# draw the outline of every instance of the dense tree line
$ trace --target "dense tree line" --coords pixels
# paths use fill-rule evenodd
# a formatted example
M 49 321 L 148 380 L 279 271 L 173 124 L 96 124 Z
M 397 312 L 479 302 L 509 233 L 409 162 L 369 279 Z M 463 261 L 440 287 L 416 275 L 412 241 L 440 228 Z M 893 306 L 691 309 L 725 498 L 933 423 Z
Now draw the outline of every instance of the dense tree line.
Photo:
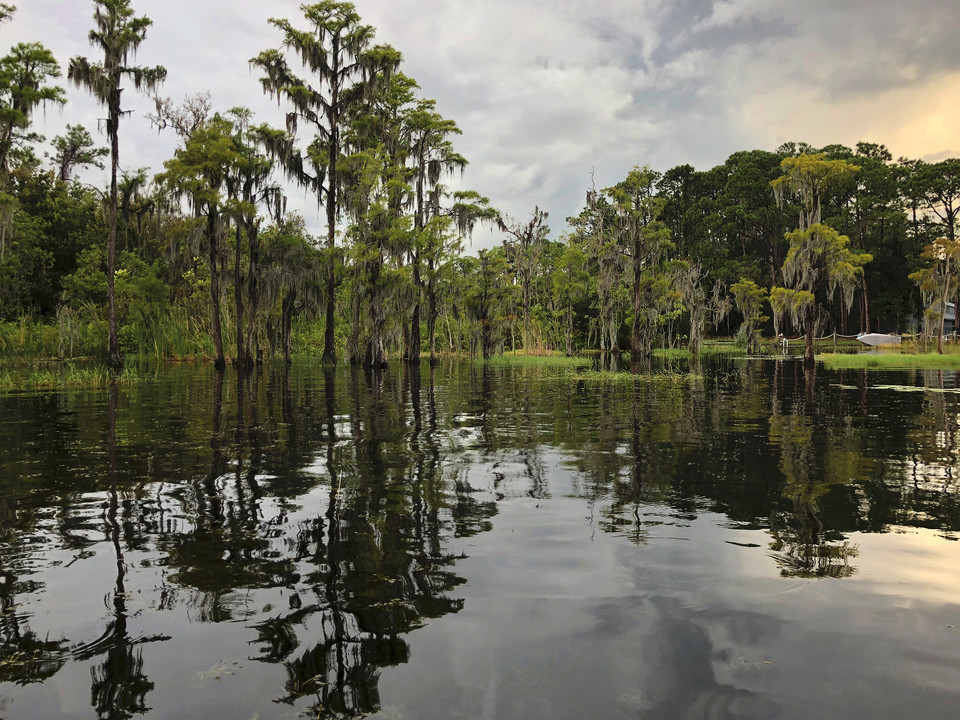
M 0 62 L 0 354 L 99 354 L 119 368 L 123 353 L 159 357 L 202 356 L 248 368 L 266 354 L 320 353 L 325 361 L 381 366 L 392 356 L 418 363 L 422 355 L 465 354 L 487 357 L 507 349 L 649 353 L 658 346 L 686 346 L 695 353 L 706 334 L 737 335 L 744 346 L 757 347 L 762 334 L 805 334 L 810 354 L 816 334 L 905 330 L 919 317 L 927 334 L 941 336 L 946 305 L 957 293 L 960 159 L 932 163 L 893 157 L 883 145 L 811 147 L 801 143 L 735 153 L 717 167 L 701 172 L 686 164 L 662 172 L 640 165 L 610 188 L 586 188 L 584 208 L 553 238 L 545 211 L 535 207 L 527 219 L 508 218 L 478 193 L 452 190 L 446 182 L 468 164 L 453 146 L 459 130 L 402 70 L 401 52 L 378 43 L 351 3 L 327 1 L 303 6 L 303 17 L 271 20 L 279 45 L 249 60 L 263 88 L 288 111 L 284 129 L 257 122 L 246 108 L 215 108 L 208 94 L 173 101 L 157 94 L 166 70 L 132 65 L 135 50 L 147 37 L 151 20 L 136 15 L 129 0 L 93 0 L 92 56 L 70 59 L 67 76 L 106 107 L 108 148 L 98 148 L 87 128 L 71 126 L 40 155 L 44 139 L 31 130 L 36 108 L 65 102 L 58 60 L 39 43 L 19 43 Z M 124 83 L 155 95 L 152 124 L 178 137 L 178 148 L 159 173 L 120 171 L 118 153 Z M 285 213 L 284 180 L 313 194 L 326 219 L 323 238 L 311 237 L 302 218 Z M 500 246 L 464 256 L 464 241 L 479 222 L 499 229 Z M 104 191 L 81 182 L 84 167 L 102 165 L 109 158 L 110 186 Z M 0 20 L 9 22 L 15 8 L 1 5 Z

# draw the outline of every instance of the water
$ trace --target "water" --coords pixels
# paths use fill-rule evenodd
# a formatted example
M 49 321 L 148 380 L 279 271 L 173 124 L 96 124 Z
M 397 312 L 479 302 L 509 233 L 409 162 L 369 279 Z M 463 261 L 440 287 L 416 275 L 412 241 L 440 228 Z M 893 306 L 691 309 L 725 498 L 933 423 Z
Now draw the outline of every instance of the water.
M 171 367 L 135 387 L 0 395 L 0 718 L 276 718 L 369 716 L 379 718 L 954 718 L 960 706 L 960 499 L 955 472 L 960 404 L 953 372 L 818 373 L 812 383 L 796 362 L 719 360 L 684 382 L 663 378 L 633 385 L 571 381 L 568 370 L 450 365 L 413 373 L 394 366 L 381 378 L 311 367 L 279 368 L 245 381 L 198 366 Z

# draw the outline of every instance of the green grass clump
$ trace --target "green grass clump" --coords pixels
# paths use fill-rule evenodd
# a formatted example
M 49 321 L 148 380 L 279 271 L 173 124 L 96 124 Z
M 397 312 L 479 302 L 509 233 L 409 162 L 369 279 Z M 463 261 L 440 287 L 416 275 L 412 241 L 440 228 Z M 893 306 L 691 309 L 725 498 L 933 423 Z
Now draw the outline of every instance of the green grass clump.
M 960 369 L 960 353 L 947 353 L 943 354 L 931 353 L 912 354 L 895 352 L 882 352 L 878 353 L 852 354 L 824 354 L 816 357 L 828 370 L 852 369 Z
M 746 355 L 746 349 L 731 342 L 705 342 L 701 344 L 700 351 L 700 356 L 731 355 Z M 653 351 L 654 357 L 669 359 L 690 359 L 692 355 L 687 348 L 660 348 Z
M 4 391 L 79 388 L 100 388 L 108 386 L 112 377 L 119 385 L 131 385 L 141 381 L 146 375 L 144 369 L 135 365 L 127 365 L 118 375 L 112 376 L 110 370 L 105 365 L 77 366 L 71 363 L 66 365 L 11 371 L 0 373 L 0 391 Z

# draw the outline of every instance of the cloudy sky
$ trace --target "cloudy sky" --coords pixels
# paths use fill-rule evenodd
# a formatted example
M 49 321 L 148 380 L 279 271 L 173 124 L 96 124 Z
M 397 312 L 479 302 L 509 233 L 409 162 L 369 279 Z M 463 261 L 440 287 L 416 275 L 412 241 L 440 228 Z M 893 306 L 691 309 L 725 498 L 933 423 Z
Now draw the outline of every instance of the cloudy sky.
M 685 162 L 703 170 L 720 163 L 733 151 L 752 148 L 773 149 L 786 140 L 801 140 L 816 145 L 868 141 L 886 144 L 895 155 L 933 159 L 960 155 L 960 46 L 955 37 L 960 13 L 955 0 L 461 0 L 358 0 L 355 4 L 364 21 L 377 28 L 377 41 L 393 45 L 405 55 L 403 70 L 419 82 L 424 96 L 436 99 L 439 112 L 458 123 L 463 133 L 456 146 L 471 162 L 462 184 L 481 193 L 510 215 L 523 219 L 537 205 L 548 210 L 555 233 L 581 206 L 593 170 L 599 188 L 616 183 L 637 163 L 663 170 Z M 279 33 L 266 22 L 268 17 L 302 18 L 298 0 L 133 0 L 135 10 L 155 21 L 137 58 L 141 65 L 166 65 L 170 74 L 160 93 L 178 100 L 196 92 L 211 91 L 217 110 L 245 104 L 264 119 L 279 122 L 279 108 L 264 97 L 246 61 L 260 51 L 278 45 Z M 12 0 L 20 8 L 13 21 L 0 28 L 0 45 L 37 39 L 54 51 L 64 68 L 72 55 L 95 56 L 86 39 L 92 23 L 92 0 Z M 159 169 L 175 148 L 175 138 L 152 131 L 145 117 L 151 101 L 128 90 L 125 101 L 135 113 L 122 128 L 121 165 Z M 41 131 L 52 137 L 69 121 L 95 129 L 103 111 L 81 92 L 68 87 L 69 103 L 63 110 L 50 109 L 39 120 Z M 317 229 L 322 224 L 312 200 L 293 199 Z

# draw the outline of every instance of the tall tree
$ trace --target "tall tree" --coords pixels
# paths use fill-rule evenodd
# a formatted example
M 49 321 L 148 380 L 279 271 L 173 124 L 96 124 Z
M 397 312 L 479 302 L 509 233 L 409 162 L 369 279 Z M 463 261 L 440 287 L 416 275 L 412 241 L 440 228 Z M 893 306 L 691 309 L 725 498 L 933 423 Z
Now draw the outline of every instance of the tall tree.
M 501 228 L 510 236 L 504 243 L 505 254 L 512 262 L 520 288 L 523 317 L 522 322 L 523 344 L 525 353 L 530 354 L 531 348 L 529 325 L 530 326 L 531 292 L 534 281 L 534 275 L 543 246 L 549 233 L 549 228 L 544 224 L 548 216 L 547 212 L 535 207 L 530 218 L 526 223 L 510 220 L 502 221 Z
M 891 165 L 892 155 L 883 145 L 862 142 L 857 144 L 855 161 L 861 169 L 856 175 L 856 184 L 849 208 L 852 221 L 851 235 L 856 248 L 863 253 L 872 247 L 875 256 L 886 249 L 898 227 L 902 227 L 903 209 L 898 192 L 895 170 Z M 866 270 L 862 282 L 862 331 L 867 334 L 872 333 L 870 287 Z M 904 281 L 898 277 L 886 277 L 884 285 L 899 285 Z M 873 263 L 870 268 L 875 272 L 883 271 Z M 889 288 L 879 287 L 880 292 L 888 292 Z
M 795 324 L 803 329 L 805 336 L 805 364 L 811 368 L 814 364 L 814 341 L 818 315 L 818 293 L 824 293 L 833 301 L 836 290 L 840 289 L 841 299 L 848 307 L 852 304 L 854 290 L 863 272 L 863 266 L 872 260 L 871 254 L 851 252 L 849 239 L 827 225 L 818 223 L 804 229 L 788 233 L 786 237 L 790 245 L 783 269 L 785 281 L 789 287 L 774 287 L 770 293 L 770 304 L 779 319 L 789 314 Z
M 473 282 L 466 293 L 465 304 L 471 318 L 478 327 L 480 352 L 485 361 L 494 355 L 498 347 L 502 347 L 504 340 L 506 307 L 510 299 L 511 289 L 507 282 L 507 263 L 502 248 L 496 247 L 489 251 L 480 249 L 472 278 Z
M 355 153 L 344 159 L 343 170 L 350 175 L 349 191 L 344 195 L 344 201 L 354 221 L 351 231 L 353 237 L 352 256 L 357 284 L 355 295 L 362 289 L 367 297 L 369 327 L 368 340 L 360 358 L 355 348 L 353 360 L 361 359 L 365 366 L 378 369 L 386 366 L 385 336 L 387 291 L 392 279 L 387 263 L 389 257 L 398 255 L 398 249 L 408 246 L 405 236 L 409 234 L 409 217 L 397 216 L 391 206 L 394 186 L 402 183 L 403 169 L 391 163 L 391 159 L 382 147 Z M 360 297 L 354 297 L 354 308 L 358 307 Z
M 158 177 L 176 193 L 189 198 L 196 217 L 202 220 L 202 231 L 210 275 L 211 311 L 211 333 L 215 348 L 215 366 L 222 369 L 225 365 L 222 335 L 218 265 L 221 255 L 221 241 L 224 234 L 224 215 L 228 201 L 227 180 L 237 160 L 238 152 L 234 123 L 228 118 L 215 114 L 208 122 L 197 128 L 172 158 L 164 163 L 166 171 Z
M 437 184 L 431 194 L 431 217 L 417 237 L 418 249 L 423 266 L 424 288 L 426 295 L 428 341 L 431 365 L 436 362 L 436 324 L 440 310 L 439 304 L 441 291 L 450 287 L 441 288 L 442 279 L 452 269 L 451 263 L 462 250 L 463 239 L 470 236 L 477 223 L 496 223 L 500 217 L 499 212 L 490 206 L 488 199 L 473 191 L 459 191 L 452 194 L 453 203 L 449 208 L 441 209 L 440 200 L 444 194 L 443 188 Z
M 276 225 L 281 226 L 286 207 L 286 198 L 280 186 L 272 180 L 272 164 L 266 153 L 266 146 L 274 141 L 279 131 L 264 125 L 249 127 L 250 112 L 243 108 L 231 110 L 236 126 L 236 151 L 232 171 L 227 180 L 228 192 L 232 199 L 231 213 L 246 239 L 248 249 L 246 327 L 243 328 L 244 311 L 241 286 L 240 266 L 241 262 L 241 239 L 238 233 L 236 240 L 234 276 L 237 332 L 236 338 L 237 346 L 236 365 L 248 370 L 254 365 L 253 340 L 259 307 L 261 230 L 263 219 L 259 211 L 261 205 L 265 206 Z
M 564 317 L 565 352 L 567 356 L 573 356 L 574 306 L 586 297 L 591 277 L 587 269 L 587 255 L 581 245 L 580 238 L 575 234 L 569 234 L 552 274 L 552 291 L 555 302 L 562 310 Z
M 618 332 L 620 323 L 619 311 L 621 304 L 623 258 L 618 245 L 618 238 L 615 232 L 616 223 L 613 209 L 605 197 L 597 192 L 593 182 L 586 196 L 586 206 L 579 217 L 568 219 L 583 239 L 597 267 L 597 296 L 599 308 L 599 332 L 601 352 L 608 351 L 615 355 L 619 354 Z
M 132 81 L 136 89 L 153 90 L 166 78 L 166 69 L 161 66 L 151 67 L 127 65 L 145 38 L 152 21 L 144 16 L 136 17 L 129 0 L 94 0 L 94 14 L 95 28 L 89 32 L 89 43 L 104 54 L 102 62 L 92 62 L 85 57 L 78 56 L 71 59 L 68 72 L 69 79 L 76 85 L 89 91 L 107 110 L 106 130 L 110 140 L 111 162 L 111 182 L 108 208 L 107 279 L 109 339 L 108 350 L 108 365 L 115 370 L 123 366 L 117 329 L 116 302 L 114 286 L 117 220 L 117 178 L 119 163 L 119 120 L 124 113 L 121 103 L 122 83 L 125 78 Z
M 604 191 L 610 197 L 616 219 L 616 230 L 621 251 L 630 256 L 633 268 L 633 304 L 634 318 L 631 339 L 631 361 L 651 353 L 651 336 L 659 314 L 658 307 L 661 298 L 668 285 L 658 278 L 660 265 L 672 246 L 669 230 L 660 219 L 664 201 L 654 193 L 658 175 L 648 167 L 635 167 L 623 181 Z
M 273 97 L 286 99 L 294 108 L 287 116 L 288 129 L 295 133 L 300 124 L 309 125 L 315 133 L 305 153 L 299 153 L 289 147 L 277 154 L 291 178 L 314 192 L 325 205 L 327 225 L 326 321 L 323 357 L 325 362 L 336 363 L 335 334 L 336 272 L 336 229 L 342 210 L 340 199 L 343 181 L 340 163 L 343 152 L 342 136 L 352 109 L 369 98 L 383 79 L 389 77 L 400 63 L 401 55 L 390 47 L 373 45 L 374 27 L 362 24 L 353 3 L 327 1 L 300 7 L 310 29 L 297 29 L 289 20 L 273 18 L 269 21 L 283 33 L 283 45 L 298 57 L 304 69 L 316 79 L 312 82 L 295 74 L 282 50 L 266 50 L 250 61 L 264 72 L 261 83 L 265 91 Z
M 462 171 L 468 162 L 453 149 L 450 136 L 462 133 L 455 122 L 444 118 L 435 111 L 435 100 L 420 100 L 414 108 L 404 116 L 404 121 L 409 130 L 409 141 L 414 181 L 416 202 L 414 220 L 414 241 L 410 254 L 413 281 L 416 289 L 412 314 L 407 360 L 416 363 L 420 361 L 420 337 L 421 307 L 425 289 L 423 261 L 425 256 L 433 257 L 443 242 L 435 226 L 428 229 L 429 221 L 441 213 L 440 202 L 443 192 L 439 182 L 443 174 Z M 433 341 L 431 336 L 431 358 Z M 427 330 L 432 336 L 432 328 Z
M 770 301 L 776 317 L 781 319 L 788 313 L 797 325 L 803 328 L 805 336 L 805 365 L 814 366 L 814 340 L 818 315 L 817 292 L 825 288 L 831 301 L 838 287 L 848 308 L 852 305 L 853 291 L 863 272 L 863 266 L 873 259 L 868 253 L 852 253 L 849 239 L 821 222 L 824 199 L 831 186 L 851 178 L 860 168 L 843 160 L 829 160 L 824 153 L 812 154 L 802 153 L 798 156 L 785 158 L 780 165 L 784 174 L 772 182 L 779 204 L 784 203 L 789 192 L 799 200 L 799 229 L 786 235 L 790 247 L 782 270 L 788 287 L 771 289 Z

